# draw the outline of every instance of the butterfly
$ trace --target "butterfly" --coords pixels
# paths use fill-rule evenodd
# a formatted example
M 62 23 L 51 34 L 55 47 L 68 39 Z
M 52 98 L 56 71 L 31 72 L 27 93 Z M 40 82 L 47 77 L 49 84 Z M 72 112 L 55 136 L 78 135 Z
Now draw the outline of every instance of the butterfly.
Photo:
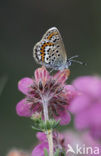
M 81 64 L 82 64 L 82 62 L 74 60 L 72 59 L 78 57 L 78 55 L 74 56 L 69 59 L 67 59 L 67 56 L 63 41 L 61 35 L 59 31 L 56 27 L 51 27 L 53 28 L 48 29 L 44 35 L 43 36 L 41 40 L 37 43 L 36 44 L 33 49 L 33 57 L 35 58 L 36 62 L 46 67 L 46 68 L 50 68 L 54 70 L 61 70 L 68 69 L 71 64 L 71 62 L 77 62 Z

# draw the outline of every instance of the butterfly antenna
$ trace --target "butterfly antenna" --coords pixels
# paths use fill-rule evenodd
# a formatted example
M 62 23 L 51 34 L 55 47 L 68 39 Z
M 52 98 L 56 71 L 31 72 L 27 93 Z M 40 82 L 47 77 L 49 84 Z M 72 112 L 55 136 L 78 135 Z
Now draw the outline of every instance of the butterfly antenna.
M 74 55 L 76 56 L 72 56 L 72 57 L 68 59 L 69 66 L 71 66 L 71 63 L 74 62 L 78 63 L 82 65 L 86 65 L 88 64 L 78 60 L 74 60 L 74 58 L 78 58 L 80 56 L 78 55 Z
M 79 55 L 74 55 L 76 56 L 73 56 L 67 60 L 71 60 L 75 58 L 79 57 Z
M 71 62 L 75 62 L 80 64 L 82 65 L 86 65 L 88 64 L 78 60 L 70 60 Z

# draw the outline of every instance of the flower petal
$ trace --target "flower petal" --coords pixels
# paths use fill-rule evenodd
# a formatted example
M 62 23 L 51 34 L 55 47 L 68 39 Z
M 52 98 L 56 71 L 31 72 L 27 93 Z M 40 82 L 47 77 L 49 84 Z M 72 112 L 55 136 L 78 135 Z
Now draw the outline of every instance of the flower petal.
M 91 134 L 94 138 L 99 140 L 100 142 L 101 138 L 101 125 L 99 126 L 94 126 L 92 127 L 90 133 L 91 131 Z
M 40 144 L 35 147 L 32 152 L 32 156 L 44 156 L 44 149 L 46 148 L 48 151 L 48 143 L 43 142 L 43 143 Z
M 60 124 L 63 125 L 65 125 L 69 123 L 71 119 L 71 117 L 69 113 L 70 112 L 64 111 L 60 113 L 59 116 L 54 115 L 56 116 L 54 116 L 57 121 L 60 120 Z
M 32 115 L 31 106 L 32 106 L 31 103 L 26 102 L 26 99 L 21 100 L 19 103 L 18 103 L 16 107 L 16 111 L 19 116 L 30 117 Z
M 54 79 L 59 83 L 60 83 L 64 84 L 66 80 L 67 80 L 69 75 L 70 75 L 70 70 L 69 69 L 65 69 L 65 70 L 57 72 L 54 76 Z
M 99 104 L 93 104 L 92 107 L 88 107 L 87 109 L 80 112 L 76 114 L 75 119 L 75 127 L 80 130 L 89 128 L 90 129 L 90 133 L 91 133 L 93 137 L 98 139 L 99 138 L 100 140 L 101 136 L 101 104 L 97 103 Z
M 65 85 L 64 90 L 64 91 L 66 94 L 68 102 L 71 102 L 75 96 L 79 95 L 78 91 L 76 91 L 76 89 L 71 85 Z
M 101 127 L 101 103 L 96 103 L 92 104 L 92 106 L 89 110 L 89 116 L 90 124 L 96 127 L 96 126 Z
M 89 106 L 91 103 L 90 98 L 88 96 L 84 95 L 80 95 L 76 97 L 75 96 L 74 100 L 72 100 L 70 105 L 69 108 L 69 109 L 72 113 L 77 114 L 82 111 L 88 107 L 89 107 Z
M 18 83 L 18 89 L 23 93 L 26 95 L 28 95 L 29 88 L 33 83 L 33 79 L 29 78 L 25 78 L 21 79 Z
M 47 140 L 45 133 L 41 132 L 38 132 L 37 134 L 37 138 L 41 141 L 43 141 Z
M 35 79 L 38 84 L 40 81 L 44 84 L 48 79 L 49 81 L 49 76 L 50 78 L 49 73 L 44 66 L 41 68 L 36 69 L 35 74 Z
M 88 128 L 89 126 L 90 121 L 89 120 L 89 115 L 87 111 L 83 111 L 83 112 L 78 113 L 75 117 L 74 121 L 75 125 L 76 128 L 80 130 Z
M 71 91 L 69 92 L 75 92 L 76 91 L 74 87 L 71 85 L 67 85 L 64 87 L 67 91 L 67 92 Z

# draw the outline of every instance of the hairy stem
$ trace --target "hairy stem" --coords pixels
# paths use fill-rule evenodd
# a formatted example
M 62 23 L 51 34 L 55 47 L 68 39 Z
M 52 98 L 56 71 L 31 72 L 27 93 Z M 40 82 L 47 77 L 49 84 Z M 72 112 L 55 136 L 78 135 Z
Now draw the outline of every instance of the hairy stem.
M 50 130 L 49 132 L 48 130 L 47 139 L 48 137 L 49 150 L 49 156 L 53 156 L 53 139 L 52 130 Z
M 48 130 L 44 133 L 47 135 L 47 136 L 49 148 L 49 156 L 53 156 L 53 140 L 52 129 Z M 45 122 L 46 123 L 48 119 L 49 121 L 48 108 L 48 99 L 47 101 L 44 97 L 43 100 L 43 110 Z
M 49 121 L 48 110 L 48 103 L 46 99 L 43 99 L 43 109 L 45 122 L 45 124 L 48 119 Z

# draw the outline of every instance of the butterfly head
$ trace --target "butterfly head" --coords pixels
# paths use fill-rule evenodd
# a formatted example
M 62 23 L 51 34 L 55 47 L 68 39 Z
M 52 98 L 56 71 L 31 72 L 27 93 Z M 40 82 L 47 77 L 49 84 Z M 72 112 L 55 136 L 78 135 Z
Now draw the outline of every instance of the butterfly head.
M 82 65 L 86 65 L 87 64 L 78 60 L 73 59 L 78 57 L 80 56 L 76 55 L 72 57 L 67 60 L 66 65 L 67 69 L 70 65 L 71 67 L 72 62 L 78 63 Z

